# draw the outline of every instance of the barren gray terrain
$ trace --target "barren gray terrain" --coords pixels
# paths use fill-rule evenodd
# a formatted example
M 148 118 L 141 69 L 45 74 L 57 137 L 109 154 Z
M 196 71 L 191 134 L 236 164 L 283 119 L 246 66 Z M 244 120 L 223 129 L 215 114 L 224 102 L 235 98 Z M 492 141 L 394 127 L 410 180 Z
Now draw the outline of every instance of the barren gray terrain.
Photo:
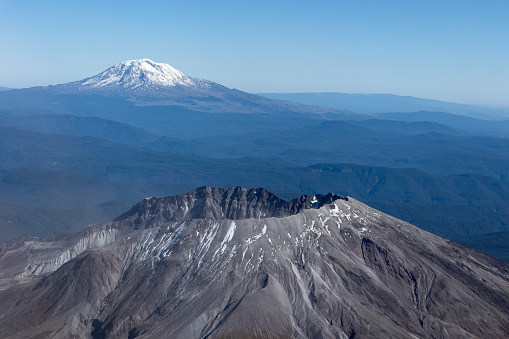
M 186 194 L 164 198 L 147 198 L 111 223 L 94 226 L 60 241 L 48 242 L 27 241 L 4 246 L 0 255 L 0 338 L 36 337 L 75 338 L 379 338 L 504 338 L 509 337 L 509 265 L 434 235 L 371 208 L 353 199 L 332 195 L 306 195 L 287 203 L 263 189 L 246 190 L 239 187 L 227 189 L 202 187 Z

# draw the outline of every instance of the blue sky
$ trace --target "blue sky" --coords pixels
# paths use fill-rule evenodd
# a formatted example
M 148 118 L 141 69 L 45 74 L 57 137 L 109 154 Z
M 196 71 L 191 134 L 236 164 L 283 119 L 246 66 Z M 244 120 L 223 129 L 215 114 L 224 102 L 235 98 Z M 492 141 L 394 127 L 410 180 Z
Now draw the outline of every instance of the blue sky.
M 25 87 L 62 83 L 81 79 L 98 73 L 118 62 L 131 59 L 147 58 L 169 64 L 189 75 L 203 78 L 249 92 L 318 92 L 389 93 L 458 102 L 509 106 L 509 0 L 484 0 L 328 1 L 144 1 L 120 1 L 0 0 L 0 86 Z

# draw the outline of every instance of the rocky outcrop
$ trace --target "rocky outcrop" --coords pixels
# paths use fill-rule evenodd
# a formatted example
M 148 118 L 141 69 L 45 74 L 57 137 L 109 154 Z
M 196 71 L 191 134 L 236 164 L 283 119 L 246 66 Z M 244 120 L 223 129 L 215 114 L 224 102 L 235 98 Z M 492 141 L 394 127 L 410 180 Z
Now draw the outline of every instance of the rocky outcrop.
M 137 228 L 144 228 L 158 225 L 157 220 L 162 222 L 198 219 L 210 219 L 219 220 L 224 219 L 239 220 L 253 218 L 257 219 L 275 217 L 283 217 L 293 215 L 310 208 L 318 208 L 337 199 L 348 199 L 331 193 L 324 195 L 304 195 L 290 201 L 282 200 L 264 188 L 252 189 L 246 189 L 241 187 L 227 188 L 218 188 L 203 186 L 185 194 L 163 198 L 148 198 L 137 204 L 129 211 L 120 216 L 115 220 L 126 222 Z
M 87 250 L 98 247 L 104 246 L 115 241 L 121 232 L 116 225 L 109 223 L 109 224 L 93 226 L 86 229 L 73 235 L 58 241 L 39 241 L 35 238 L 9 243 L 5 243 L 4 247 L 0 253 L 0 290 L 6 289 L 14 284 L 31 281 L 38 276 L 53 272 L 69 261 Z

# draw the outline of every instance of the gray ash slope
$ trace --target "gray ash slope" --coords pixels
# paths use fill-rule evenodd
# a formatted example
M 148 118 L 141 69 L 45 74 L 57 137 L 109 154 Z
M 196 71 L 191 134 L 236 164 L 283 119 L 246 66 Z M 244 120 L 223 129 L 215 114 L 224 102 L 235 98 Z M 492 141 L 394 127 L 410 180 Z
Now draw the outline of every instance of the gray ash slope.
M 305 196 L 285 203 L 264 189 L 218 188 L 203 187 L 175 197 L 145 199 L 119 218 L 107 224 L 94 226 L 61 241 L 49 243 L 28 242 L 4 249 L 0 258 L 2 290 L 0 294 L 0 338 L 41 337 L 107 338 L 111 337 L 148 338 L 424 338 L 456 338 L 460 337 L 503 338 L 509 336 L 509 265 L 421 230 L 411 225 L 377 211 L 351 198 L 347 199 L 335 195 Z

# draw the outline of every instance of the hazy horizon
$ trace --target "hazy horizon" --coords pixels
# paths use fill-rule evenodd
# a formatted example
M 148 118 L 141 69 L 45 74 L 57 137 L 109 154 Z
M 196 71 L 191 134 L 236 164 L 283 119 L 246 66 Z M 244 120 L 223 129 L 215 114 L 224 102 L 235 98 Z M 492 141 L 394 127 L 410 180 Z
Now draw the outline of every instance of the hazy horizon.
M 504 42 L 509 31 L 509 2 L 505 0 L 482 2 L 457 0 L 445 2 L 435 0 L 420 4 L 393 0 L 385 3 L 333 1 L 306 3 L 261 2 L 250 4 L 225 1 L 210 3 L 205 2 L 132 4 L 117 1 L 77 3 L 58 1 L 49 2 L 0 0 L 0 29 L 7 33 L 0 43 L 3 52 L 0 58 L 0 86 L 20 88 L 58 84 L 79 80 L 99 73 L 119 62 L 131 59 L 149 58 L 159 63 L 167 63 L 191 76 L 202 78 L 250 93 L 312 93 L 329 92 L 370 94 L 376 93 L 418 97 L 457 103 L 500 106 L 509 106 L 509 64 L 509 46 Z

